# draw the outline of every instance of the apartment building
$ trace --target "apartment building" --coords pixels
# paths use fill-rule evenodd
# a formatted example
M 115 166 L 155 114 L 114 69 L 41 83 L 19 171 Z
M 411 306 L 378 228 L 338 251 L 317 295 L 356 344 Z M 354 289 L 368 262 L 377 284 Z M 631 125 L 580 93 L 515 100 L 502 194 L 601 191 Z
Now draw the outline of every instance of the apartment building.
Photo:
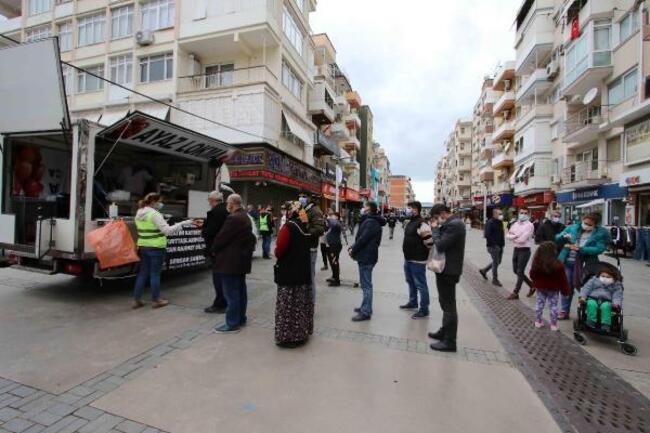
M 374 117 L 372 111 L 369 106 L 364 105 L 359 108 L 358 112 L 360 119 L 360 127 L 359 131 L 360 149 L 359 156 L 360 170 L 365 176 L 361 175 L 360 184 L 367 197 L 371 193 L 372 175 L 372 171 L 374 155 L 374 139 L 373 135 L 374 129 Z
M 403 210 L 406 209 L 408 203 L 416 199 L 412 186 L 410 177 L 403 175 L 391 175 L 389 178 L 389 206 L 390 208 Z
M 446 181 L 447 157 L 445 154 L 438 162 L 436 166 L 436 169 L 434 185 L 434 193 L 433 195 L 434 203 L 444 203 L 447 188 Z
M 473 199 L 472 196 L 472 167 L 473 163 L 472 158 L 472 134 L 473 120 L 458 120 L 446 143 L 448 151 L 447 160 L 448 160 L 447 183 L 449 185 L 448 198 L 448 204 L 456 208 L 471 208 Z
M 385 150 L 379 143 L 375 142 L 373 145 L 374 153 L 373 164 L 373 168 L 376 173 L 376 184 L 372 189 L 376 191 L 375 193 L 376 199 L 382 210 L 388 209 L 389 205 L 388 201 L 389 197 L 391 171 L 389 159 Z

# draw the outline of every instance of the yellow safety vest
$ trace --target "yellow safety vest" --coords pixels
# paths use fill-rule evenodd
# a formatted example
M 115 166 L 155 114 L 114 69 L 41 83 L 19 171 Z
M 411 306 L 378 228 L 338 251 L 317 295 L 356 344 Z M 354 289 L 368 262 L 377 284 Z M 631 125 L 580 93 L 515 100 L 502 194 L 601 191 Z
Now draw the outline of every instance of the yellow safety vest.
M 260 232 L 270 232 L 269 221 L 270 216 L 268 215 L 263 215 L 265 216 L 260 216 L 260 226 L 259 228 Z
M 136 219 L 135 221 L 138 235 L 138 239 L 137 243 L 138 247 L 160 248 L 163 249 L 167 247 L 167 238 L 158 228 L 153 221 L 152 218 L 155 211 L 148 212 L 143 219 Z

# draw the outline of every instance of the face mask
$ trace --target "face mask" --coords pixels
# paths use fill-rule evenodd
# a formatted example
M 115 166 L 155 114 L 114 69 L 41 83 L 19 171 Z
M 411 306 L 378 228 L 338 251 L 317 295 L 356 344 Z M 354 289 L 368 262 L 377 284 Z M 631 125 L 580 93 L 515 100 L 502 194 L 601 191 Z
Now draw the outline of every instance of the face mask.
M 360 217 L 361 216 L 365 215 L 366 211 L 366 209 L 364 208 L 362 208 L 359 213 L 360 213 Z
M 584 223 L 582 223 L 582 227 L 583 231 L 592 231 L 593 229 L 593 227 L 588 225 Z
M 611 284 L 614 282 L 614 278 L 601 276 L 600 275 L 599 280 L 604 284 Z
M 300 203 L 303 207 L 307 206 L 308 202 L 308 198 L 306 197 L 299 197 L 299 201 Z
M 557 223 L 561 222 L 560 221 L 560 218 L 558 217 L 552 217 L 552 222 Z
M 501 214 L 497 216 L 497 219 L 501 221 L 505 220 L 504 219 L 504 216 Z
M 160 202 L 157 205 L 157 209 L 160 210 L 162 210 L 164 206 L 164 204 Z
M 413 212 L 410 208 L 406 210 L 405 215 L 406 217 L 410 217 L 413 216 Z
M 529 220 L 529 216 L 525 214 L 522 214 L 518 215 L 518 220 L 522 222 L 528 221 Z

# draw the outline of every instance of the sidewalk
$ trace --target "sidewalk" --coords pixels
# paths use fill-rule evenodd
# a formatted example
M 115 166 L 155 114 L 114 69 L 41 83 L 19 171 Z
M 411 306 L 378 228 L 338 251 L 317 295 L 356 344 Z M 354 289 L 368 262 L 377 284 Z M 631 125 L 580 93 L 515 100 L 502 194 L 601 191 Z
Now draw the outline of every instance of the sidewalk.
M 584 349 L 608 367 L 612 369 L 641 392 L 650 398 L 650 333 L 650 289 L 647 282 L 650 273 L 650 269 L 644 263 L 630 259 L 621 259 L 622 272 L 625 280 L 625 327 L 629 329 L 629 340 L 638 347 L 638 355 L 633 357 L 624 355 L 619 348 L 614 338 L 604 338 L 587 334 L 588 342 Z M 474 229 L 469 232 L 466 245 L 466 259 L 478 267 L 484 267 L 490 262 L 481 230 Z M 517 278 L 512 269 L 512 245 L 507 241 L 503 257 L 503 261 L 499 269 L 499 277 L 504 287 L 504 295 L 513 288 Z M 520 295 L 520 301 L 514 302 L 523 302 L 532 309 L 534 305 L 534 297 L 526 298 L 528 287 L 524 285 Z M 561 331 L 568 336 L 573 337 L 572 321 L 560 322 Z M 602 255 L 601 260 L 615 263 L 615 259 Z

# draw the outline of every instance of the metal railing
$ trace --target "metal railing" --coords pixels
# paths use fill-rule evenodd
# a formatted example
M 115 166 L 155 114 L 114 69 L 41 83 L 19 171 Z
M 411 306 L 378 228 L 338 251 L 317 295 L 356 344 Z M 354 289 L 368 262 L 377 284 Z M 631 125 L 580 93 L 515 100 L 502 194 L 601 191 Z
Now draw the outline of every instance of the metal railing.
M 223 71 L 215 73 L 201 74 L 197 75 L 178 77 L 178 92 L 180 93 L 204 90 L 218 89 L 241 86 L 263 83 L 268 83 L 272 85 L 280 84 L 277 77 L 266 65 L 264 65 L 235 69 L 231 71 Z
M 573 163 L 563 169 L 561 173 L 561 181 L 563 184 L 567 184 L 584 181 L 593 180 L 599 180 L 608 177 L 608 160 L 598 160 L 596 161 L 581 161 Z
M 564 136 L 569 135 L 588 127 L 597 127 L 608 120 L 608 106 L 589 106 L 591 107 L 586 107 L 574 113 L 568 117 L 564 124 Z

